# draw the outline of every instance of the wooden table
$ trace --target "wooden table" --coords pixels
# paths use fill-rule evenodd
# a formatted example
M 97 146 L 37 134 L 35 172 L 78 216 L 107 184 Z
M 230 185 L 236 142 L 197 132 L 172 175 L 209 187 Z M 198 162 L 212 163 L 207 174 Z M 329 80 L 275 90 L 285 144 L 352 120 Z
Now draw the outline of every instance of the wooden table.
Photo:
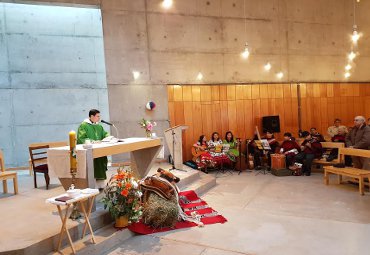
M 87 189 L 81 190 L 81 195 L 73 199 L 71 199 L 65 202 L 56 201 L 55 198 L 64 196 L 68 196 L 67 194 L 63 194 L 58 196 L 47 199 L 46 200 L 47 203 L 53 204 L 57 206 L 58 211 L 62 224 L 61 230 L 60 231 L 58 243 L 56 251 L 60 251 L 60 248 L 64 233 L 66 232 L 68 239 L 70 245 L 74 254 L 76 254 L 72 239 L 67 227 L 67 222 L 69 213 L 73 208 L 73 203 L 77 203 L 80 207 L 82 212 L 85 219 L 85 222 L 81 239 L 86 235 L 87 228 L 89 228 L 91 235 L 91 239 L 93 243 L 95 243 L 95 239 L 91 225 L 89 219 L 94 202 L 95 198 L 100 192 L 96 189 L 91 189 Z M 65 213 L 63 214 L 61 206 L 65 206 Z M 86 210 L 84 202 L 87 201 L 87 210 Z

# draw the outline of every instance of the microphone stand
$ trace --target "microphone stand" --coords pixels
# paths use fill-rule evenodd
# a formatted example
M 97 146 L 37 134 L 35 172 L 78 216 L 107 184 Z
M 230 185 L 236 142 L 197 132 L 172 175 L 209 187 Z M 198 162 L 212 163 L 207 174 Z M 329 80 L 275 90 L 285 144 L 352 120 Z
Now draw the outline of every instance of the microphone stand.
M 117 128 L 113 123 L 112 125 L 114 128 L 116 132 L 117 137 L 115 138 L 119 139 L 119 133 Z

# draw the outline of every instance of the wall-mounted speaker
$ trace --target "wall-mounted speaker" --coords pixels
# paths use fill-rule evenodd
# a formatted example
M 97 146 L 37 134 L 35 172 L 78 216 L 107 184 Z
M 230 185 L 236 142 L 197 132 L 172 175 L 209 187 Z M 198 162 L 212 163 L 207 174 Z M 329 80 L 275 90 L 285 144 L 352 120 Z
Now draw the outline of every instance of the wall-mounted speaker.
M 265 116 L 262 118 L 262 122 L 263 132 L 266 133 L 266 131 L 270 131 L 275 133 L 279 133 L 280 131 L 280 121 L 279 116 Z

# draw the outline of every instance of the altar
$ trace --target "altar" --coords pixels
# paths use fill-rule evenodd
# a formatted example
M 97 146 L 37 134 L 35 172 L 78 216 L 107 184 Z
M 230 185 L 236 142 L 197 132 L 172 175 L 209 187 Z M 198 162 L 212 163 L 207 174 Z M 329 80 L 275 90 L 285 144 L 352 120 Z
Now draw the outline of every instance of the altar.
M 92 144 L 90 149 L 83 145 L 77 145 L 76 148 L 77 170 L 75 185 L 78 188 L 95 188 L 95 184 L 93 159 L 105 156 L 130 152 L 131 167 L 136 177 L 140 179 L 146 176 L 151 168 L 156 158 L 163 146 L 161 139 L 143 138 L 127 138 L 125 139 L 120 139 L 120 142 L 111 143 L 111 142 L 106 143 Z M 71 184 L 70 164 L 69 153 L 69 146 L 65 146 L 63 147 L 57 147 L 48 149 L 47 154 L 49 171 L 49 175 L 58 177 L 65 190 L 69 188 Z

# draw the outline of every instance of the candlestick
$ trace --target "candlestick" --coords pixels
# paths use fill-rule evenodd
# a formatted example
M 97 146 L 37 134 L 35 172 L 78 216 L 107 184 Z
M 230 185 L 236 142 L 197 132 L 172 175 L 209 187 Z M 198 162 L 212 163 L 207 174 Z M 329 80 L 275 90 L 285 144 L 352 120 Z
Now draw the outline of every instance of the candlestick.
M 72 130 L 72 131 L 69 132 L 69 136 L 70 154 L 70 163 L 71 173 L 76 172 L 77 168 L 76 150 L 76 132 Z

